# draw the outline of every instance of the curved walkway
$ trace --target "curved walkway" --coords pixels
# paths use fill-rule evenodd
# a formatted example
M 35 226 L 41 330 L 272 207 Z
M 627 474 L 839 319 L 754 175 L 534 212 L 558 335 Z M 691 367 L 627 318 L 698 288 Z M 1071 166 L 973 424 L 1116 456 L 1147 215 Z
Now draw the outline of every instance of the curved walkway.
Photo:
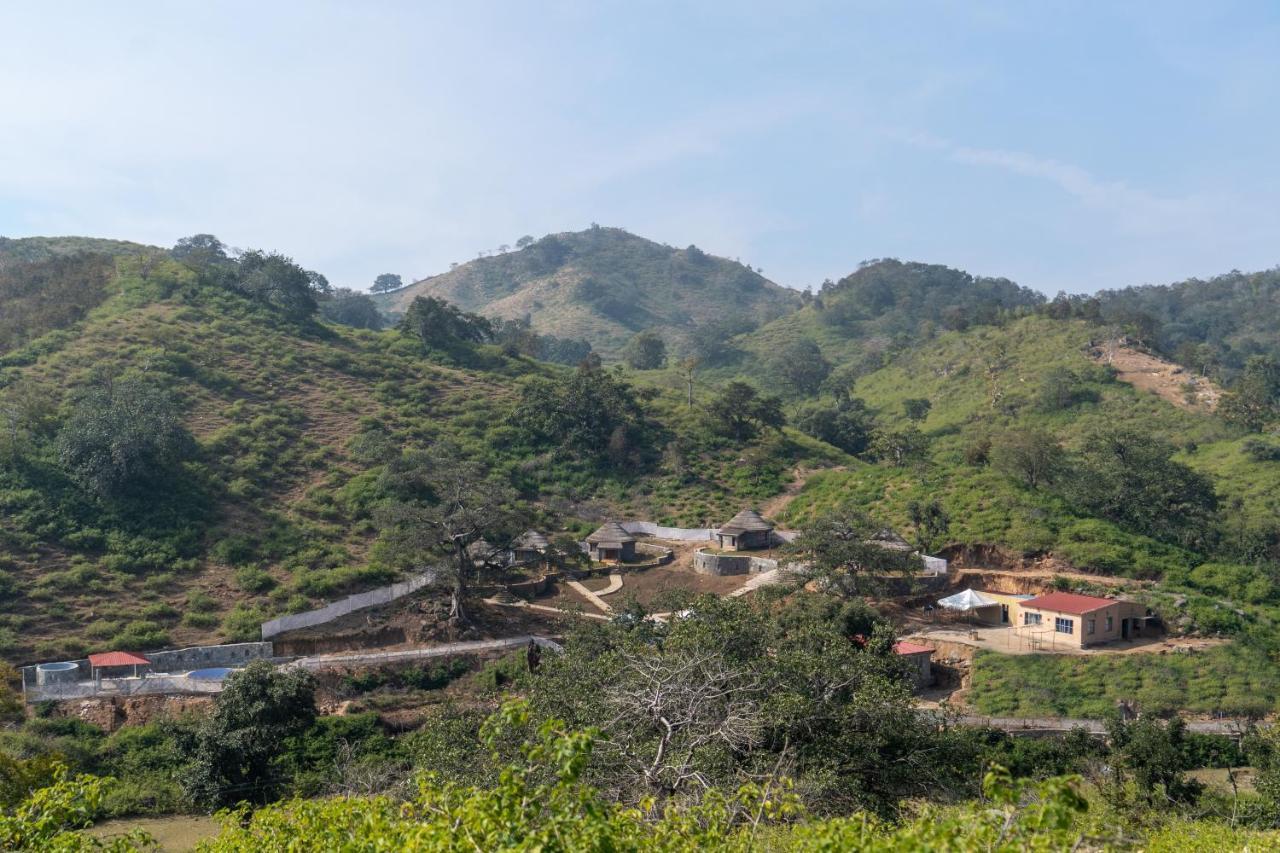
M 457 642 L 428 647 L 377 652 L 334 654 L 303 657 L 285 664 L 285 668 L 299 668 L 313 670 L 345 665 L 396 662 L 503 650 L 527 646 L 530 641 L 547 650 L 562 652 L 564 647 L 554 641 L 531 635 L 524 635 L 505 639 Z

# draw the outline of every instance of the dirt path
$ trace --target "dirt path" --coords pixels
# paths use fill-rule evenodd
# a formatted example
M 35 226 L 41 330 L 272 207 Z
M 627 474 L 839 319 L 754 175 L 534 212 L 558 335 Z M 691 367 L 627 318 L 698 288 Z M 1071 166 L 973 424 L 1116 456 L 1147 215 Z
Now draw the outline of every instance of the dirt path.
M 845 470 L 845 466 L 836 466 L 831 468 L 813 469 L 796 468 L 793 472 L 793 479 L 784 489 L 782 493 L 763 503 L 760 508 L 760 513 L 766 518 L 774 518 L 784 511 L 805 486 L 810 476 L 819 471 L 834 471 Z
M 1211 381 L 1175 363 L 1117 342 L 1107 342 L 1091 350 L 1090 356 L 1096 361 L 1111 365 L 1117 372 L 1117 379 L 1132 385 L 1136 388 L 1152 392 L 1173 405 L 1185 409 L 1214 411 L 1223 390 Z M 1186 390 L 1189 384 L 1195 388 L 1190 398 Z

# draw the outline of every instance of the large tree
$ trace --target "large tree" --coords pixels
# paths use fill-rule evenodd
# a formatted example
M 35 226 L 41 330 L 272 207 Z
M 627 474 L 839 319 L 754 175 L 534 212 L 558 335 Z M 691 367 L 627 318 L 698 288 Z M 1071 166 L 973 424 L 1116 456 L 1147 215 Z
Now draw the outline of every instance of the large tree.
M 1280 419 L 1280 364 L 1275 359 L 1265 356 L 1252 356 L 1247 361 L 1242 373 L 1220 403 L 1219 411 L 1223 418 L 1252 432 L 1258 432 Z
M 921 558 L 916 554 L 886 546 L 879 537 L 884 528 L 856 509 L 823 515 L 802 525 L 786 550 L 797 558 L 798 577 L 817 582 L 822 589 L 845 598 L 857 598 L 882 592 L 890 577 L 908 577 L 922 568 Z
M 194 448 L 194 441 L 183 425 L 177 401 L 165 390 L 140 377 L 128 377 L 92 388 L 77 399 L 59 435 L 59 454 L 61 462 L 75 480 L 87 490 L 103 498 L 143 495 L 166 482 L 179 464 Z
M 712 431 L 739 441 L 747 441 L 755 438 L 763 429 L 779 429 L 787 423 L 780 398 L 772 395 L 763 395 L 752 386 L 740 381 L 733 381 L 727 384 L 707 408 L 707 415 Z
M 808 339 L 800 339 L 788 343 L 774 353 L 768 360 L 769 372 L 788 392 L 796 396 L 804 396 L 816 394 L 832 371 L 832 365 L 826 360 L 816 343 Z
M 1216 532 L 1218 501 L 1211 479 L 1172 458 L 1176 449 L 1145 432 L 1122 428 L 1102 428 L 1086 435 L 1080 452 L 1072 461 L 1072 476 L 1064 481 L 1066 494 L 1085 512 L 1107 519 L 1140 533 L 1187 547 L 1203 547 L 1211 544 Z
M 320 306 L 322 316 L 328 321 L 351 327 L 376 330 L 382 328 L 384 321 L 374 302 L 368 295 L 344 288 L 336 289 L 322 301 Z
M 494 331 L 491 322 L 482 316 L 465 312 L 445 300 L 429 296 L 416 296 L 398 326 L 400 330 L 418 337 L 426 347 L 447 350 L 461 344 L 483 343 L 491 339 Z
M 643 330 L 630 339 L 626 348 L 625 358 L 629 366 L 638 370 L 655 370 L 664 367 L 666 363 L 666 345 L 662 337 L 652 330 Z
M 399 289 L 404 285 L 401 276 L 397 274 L 387 273 L 378 275 L 370 289 L 374 293 L 383 293 Z
M 832 401 L 824 400 L 805 403 L 798 407 L 792 420 L 795 427 L 808 435 L 826 442 L 848 453 L 856 455 L 865 452 L 868 448 L 874 427 L 874 417 L 861 399 L 844 395 Z
M 530 445 L 557 448 L 567 452 L 584 455 L 596 462 L 617 465 L 643 458 L 652 448 L 651 430 L 637 391 L 617 372 L 604 369 L 596 359 L 587 358 L 571 375 L 556 379 L 535 378 L 524 385 L 519 402 L 509 417 L 509 422 L 519 430 Z
M 1029 429 L 1010 433 L 1001 438 L 992 450 L 993 463 L 998 470 L 1032 490 L 1052 482 L 1062 471 L 1065 455 L 1056 438 L 1043 430 Z
M 283 787 L 284 775 L 279 766 L 284 741 L 306 731 L 316 719 L 314 679 L 305 670 L 279 670 L 266 661 L 255 661 L 229 677 L 213 709 L 183 748 L 190 760 L 183 786 L 196 803 L 211 809 L 226 807 L 241 802 L 263 804 L 278 796 Z
M 448 585 L 450 592 L 450 619 L 467 624 L 466 598 L 479 568 L 485 567 L 487 554 L 476 554 L 472 546 L 484 539 L 491 543 L 495 552 L 515 534 L 519 519 L 515 509 L 516 495 L 509 485 L 485 471 L 483 467 L 471 460 L 455 445 L 439 442 L 425 451 L 405 453 L 387 465 L 382 484 L 393 500 L 378 513 L 387 546 L 398 559 L 415 565 L 433 561 L 438 582 Z

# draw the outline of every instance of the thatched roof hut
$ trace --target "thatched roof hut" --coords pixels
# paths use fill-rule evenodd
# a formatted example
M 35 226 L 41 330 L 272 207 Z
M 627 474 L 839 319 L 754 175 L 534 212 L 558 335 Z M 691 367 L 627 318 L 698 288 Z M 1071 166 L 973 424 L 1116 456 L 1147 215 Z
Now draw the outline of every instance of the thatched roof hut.
M 774 526 L 753 509 L 744 509 L 718 530 L 716 534 L 721 548 L 727 550 L 738 550 L 770 547 Z
M 529 550 L 544 551 L 550 546 L 550 542 L 546 536 L 539 532 L 534 530 L 529 530 L 524 533 L 515 541 L 514 546 L 517 550 Z
M 586 538 L 591 558 L 600 562 L 621 562 L 635 559 L 636 539 L 616 522 L 608 521 Z
M 768 532 L 774 530 L 774 525 L 766 520 L 754 509 L 744 509 L 719 529 L 721 534 L 734 534 Z

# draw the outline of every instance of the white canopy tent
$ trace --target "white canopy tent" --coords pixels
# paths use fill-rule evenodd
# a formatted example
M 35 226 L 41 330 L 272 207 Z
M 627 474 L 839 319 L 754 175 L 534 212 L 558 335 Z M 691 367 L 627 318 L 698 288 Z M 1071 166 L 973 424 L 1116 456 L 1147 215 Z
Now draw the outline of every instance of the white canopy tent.
M 939 600 L 938 604 L 946 609 L 960 611 L 972 611 L 980 608 L 999 605 L 998 601 L 971 589 L 967 589 L 950 596 Z

